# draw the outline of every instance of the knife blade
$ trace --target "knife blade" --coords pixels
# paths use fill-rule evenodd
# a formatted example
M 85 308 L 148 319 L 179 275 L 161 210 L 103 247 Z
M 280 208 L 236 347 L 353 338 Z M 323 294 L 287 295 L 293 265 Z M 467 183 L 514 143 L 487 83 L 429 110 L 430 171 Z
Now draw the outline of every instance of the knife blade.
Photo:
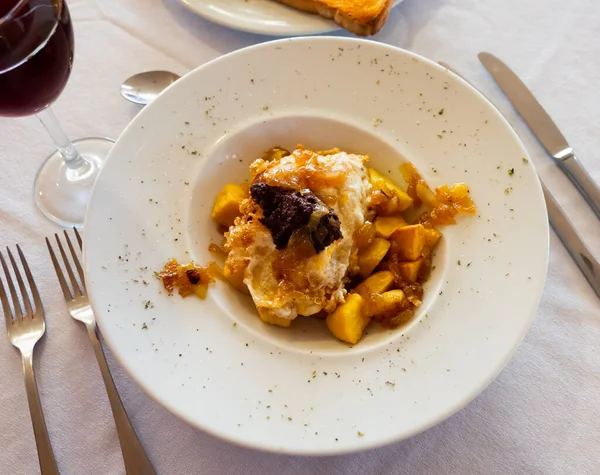
M 547 209 L 548 217 L 550 224 L 580 270 L 596 294 L 600 299 L 600 264 L 583 241 L 566 214 L 558 204 L 551 193 L 547 188 L 541 178 L 538 175 L 542 189 Z M 438 61 L 438 63 L 452 73 L 462 79 L 476 89 L 474 85 L 446 63 L 442 61 Z M 491 104 L 495 107 L 493 103 L 486 97 Z
M 600 299 L 600 263 L 597 261 L 576 231 L 573 225 L 542 181 L 541 184 L 545 199 L 550 223 L 559 238 L 596 294 Z
M 600 189 L 578 160 L 566 139 L 557 126 L 531 92 L 516 74 L 504 63 L 500 59 L 489 53 L 482 52 L 477 55 L 480 61 L 522 117 L 530 129 L 548 153 L 552 156 L 563 171 L 574 184 L 600 220 Z

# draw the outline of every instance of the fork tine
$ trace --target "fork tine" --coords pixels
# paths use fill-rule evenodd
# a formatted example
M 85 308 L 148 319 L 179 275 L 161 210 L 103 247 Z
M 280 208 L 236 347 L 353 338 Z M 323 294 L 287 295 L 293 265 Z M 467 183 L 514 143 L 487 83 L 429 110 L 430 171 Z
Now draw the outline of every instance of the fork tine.
M 78 242 L 80 250 L 82 250 L 82 239 L 79 232 L 75 226 L 74 228 L 73 228 Z
M 7 252 L 13 268 L 17 280 L 18 286 L 20 290 L 23 303 L 23 308 L 25 312 L 24 316 L 31 318 L 33 318 L 33 312 L 31 306 L 30 299 L 23 281 L 20 270 L 9 248 L 7 248 Z
M 73 300 L 73 296 L 72 296 L 65 278 L 61 268 L 59 264 L 53 249 L 48 238 L 45 238 L 46 242 L 53 265 L 54 265 L 55 271 L 65 298 L 66 302 Z
M 43 316 L 43 308 L 40 296 L 34 279 L 27 262 L 25 257 L 19 245 L 17 245 L 16 248 L 22 263 L 22 265 L 26 275 L 34 302 L 35 306 L 35 312 L 36 316 Z
M 9 287 L 9 292 L 12 298 L 14 309 L 14 314 L 15 318 L 20 319 L 23 317 L 22 311 L 15 288 L 5 260 L 3 255 L 0 251 L 0 259 L 5 275 L 8 287 Z
M 74 297 L 81 296 L 82 292 L 72 270 L 72 268 L 67 256 L 64 250 L 62 243 L 59 238 L 58 234 L 55 234 L 55 236 L 58 246 L 61 255 L 64 263 L 64 266 L 66 270 L 72 285 Z
M 72 258 L 79 275 L 83 291 L 85 292 L 85 282 L 84 277 L 83 270 L 79 261 L 79 259 L 72 244 L 69 235 L 65 229 L 64 233 Z
M 3 283 L 0 277 L 0 301 L 2 302 L 2 306 L 4 311 L 6 324 L 7 326 L 7 330 L 10 331 L 10 326 L 13 322 L 13 317 L 11 309 Z M 0 252 L 0 258 L 4 263 L 4 260 Z

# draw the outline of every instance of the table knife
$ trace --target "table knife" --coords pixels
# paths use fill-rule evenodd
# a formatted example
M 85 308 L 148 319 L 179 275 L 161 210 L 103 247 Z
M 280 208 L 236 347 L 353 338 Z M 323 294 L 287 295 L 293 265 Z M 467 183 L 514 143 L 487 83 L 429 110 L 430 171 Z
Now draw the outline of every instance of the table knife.
M 573 225 L 556 201 L 541 179 L 541 177 L 539 177 L 546 204 L 550 224 L 588 282 L 599 298 L 600 296 L 600 264 L 593 255 L 576 231 Z M 439 64 L 474 87 L 471 83 L 446 63 L 439 61 Z
M 558 236 L 586 279 L 595 292 L 600 298 L 600 265 L 583 242 L 570 221 L 544 184 L 541 183 L 545 199 L 550 223 Z
M 499 59 L 490 53 L 483 52 L 478 55 L 480 61 L 522 117 L 538 140 L 578 189 L 600 220 L 600 189 L 578 160 L 568 142 L 550 117 L 528 88 L 510 68 Z

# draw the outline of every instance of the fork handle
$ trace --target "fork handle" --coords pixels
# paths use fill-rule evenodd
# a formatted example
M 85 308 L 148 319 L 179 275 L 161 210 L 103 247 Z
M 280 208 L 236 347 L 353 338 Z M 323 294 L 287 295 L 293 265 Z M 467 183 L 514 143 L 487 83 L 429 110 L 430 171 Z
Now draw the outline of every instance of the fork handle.
M 42 475 L 59 475 L 59 473 L 54 456 L 50 441 L 37 387 L 33 365 L 33 352 L 22 354 L 22 360 L 26 391 L 37 449 L 40 468 Z
M 113 414 L 122 452 L 124 462 L 127 475 L 157 475 L 143 448 L 131 424 L 114 383 L 104 354 L 103 349 L 98 337 L 97 328 L 95 323 L 88 323 L 86 325 L 105 385 Z

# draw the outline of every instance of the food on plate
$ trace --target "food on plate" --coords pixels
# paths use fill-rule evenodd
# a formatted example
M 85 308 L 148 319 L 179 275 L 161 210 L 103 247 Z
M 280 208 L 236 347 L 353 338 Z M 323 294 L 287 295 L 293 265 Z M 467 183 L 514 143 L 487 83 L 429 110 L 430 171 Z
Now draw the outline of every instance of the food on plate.
M 196 295 L 204 299 L 207 293 L 208 285 L 215 282 L 215 276 L 221 275 L 218 266 L 214 263 L 210 263 L 206 268 L 192 263 L 180 265 L 176 259 L 171 259 L 157 275 L 161 279 L 166 290 L 170 293 L 171 295 L 176 287 L 179 293 L 182 297 L 186 297 L 190 295 Z
M 239 208 L 242 200 L 245 199 L 246 194 L 245 193 L 241 186 L 234 184 L 227 184 L 216 197 L 211 216 L 214 221 L 223 226 L 228 227 L 233 225 L 235 219 L 239 214 Z
M 226 275 L 244 275 L 243 279 L 263 320 L 273 317 L 292 320 L 299 315 L 311 316 L 322 311 L 331 312 L 344 301 L 346 279 L 352 260 L 356 264 L 353 235 L 365 223 L 370 186 L 364 165 L 366 156 L 340 153 L 321 154 L 300 148 L 292 153 L 270 160 L 258 159 L 252 163 L 249 196 L 240 205 L 240 215 L 225 236 L 224 249 L 229 252 L 224 267 Z
M 266 323 L 288 328 L 298 316 L 313 316 L 324 319 L 334 337 L 351 344 L 357 344 L 372 319 L 387 327 L 396 327 L 408 321 L 423 301 L 423 285 L 431 271 L 433 254 L 442 236 L 437 226 L 453 224 L 458 214 L 473 214 L 477 211 L 466 185 L 441 186 L 432 191 L 413 165 L 405 162 L 400 168 L 407 186 L 404 188 L 373 168 L 367 168 L 368 156 L 343 152 L 338 149 L 311 151 L 299 145 L 292 153 L 276 147 L 250 164 L 250 184 L 226 184 L 215 200 L 211 216 L 218 225 L 227 226 L 222 247 L 211 243 L 210 250 L 224 258 L 223 272 L 213 262 L 205 268 L 191 264 L 182 266 L 172 259 L 159 275 L 170 294 L 178 286 L 183 297 L 195 293 L 203 297 L 207 286 L 217 277 L 227 280 L 234 288 L 251 296 L 261 319 Z M 201 278 L 191 283 L 190 275 Z
M 299 10 L 317 14 L 327 18 L 332 19 L 341 27 L 359 36 L 368 36 L 377 33 L 382 27 L 386 21 L 390 10 L 393 4 L 393 0 L 276 0 L 282 3 Z

